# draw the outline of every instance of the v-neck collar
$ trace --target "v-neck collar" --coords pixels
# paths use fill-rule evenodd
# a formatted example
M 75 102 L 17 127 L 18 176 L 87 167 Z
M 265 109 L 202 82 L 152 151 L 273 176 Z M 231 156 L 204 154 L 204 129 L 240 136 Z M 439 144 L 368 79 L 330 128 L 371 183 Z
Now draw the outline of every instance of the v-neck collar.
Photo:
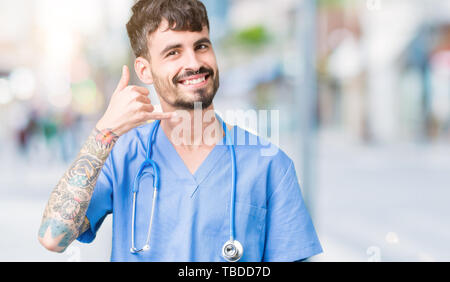
M 165 134 L 164 130 L 160 127 L 158 130 L 156 137 L 156 141 L 153 146 L 157 147 L 159 152 L 164 158 L 172 169 L 174 174 L 180 179 L 186 183 L 186 186 L 189 190 L 191 198 L 200 185 L 217 166 L 218 161 L 228 150 L 226 143 L 225 135 L 220 143 L 219 141 L 209 153 L 197 169 L 194 174 L 191 173 L 173 145 Z M 234 130 L 229 131 L 233 132 Z

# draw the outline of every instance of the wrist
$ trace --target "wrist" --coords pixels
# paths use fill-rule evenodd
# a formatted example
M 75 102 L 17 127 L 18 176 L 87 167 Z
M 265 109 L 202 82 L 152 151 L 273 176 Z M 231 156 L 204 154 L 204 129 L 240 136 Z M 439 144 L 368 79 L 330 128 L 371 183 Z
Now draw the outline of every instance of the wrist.
M 81 152 L 87 152 L 90 154 L 94 155 L 101 160 L 106 160 L 114 145 L 119 137 L 113 131 L 109 129 L 105 129 L 101 130 L 94 128 L 91 133 L 88 139 L 84 145 Z
M 105 148 L 106 149 L 114 145 L 117 140 L 118 140 L 119 136 L 112 129 L 108 128 L 100 129 L 97 126 L 94 130 L 93 134 L 95 135 L 95 140 L 98 145 Z
M 113 126 L 111 126 L 111 124 L 107 122 L 103 122 L 103 120 L 99 120 L 101 121 L 98 121 L 95 127 L 99 132 L 104 132 L 106 133 L 111 132 L 117 136 L 120 137 L 123 133 L 121 127 Z

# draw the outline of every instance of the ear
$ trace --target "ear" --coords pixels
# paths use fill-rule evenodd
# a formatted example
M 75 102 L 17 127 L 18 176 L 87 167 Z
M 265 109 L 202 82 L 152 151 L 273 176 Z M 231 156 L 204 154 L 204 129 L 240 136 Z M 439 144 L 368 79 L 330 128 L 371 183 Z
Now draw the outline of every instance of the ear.
M 142 57 L 138 57 L 135 61 L 134 68 L 135 66 L 135 71 L 139 79 L 145 84 L 153 84 L 153 78 L 149 61 L 146 59 Z

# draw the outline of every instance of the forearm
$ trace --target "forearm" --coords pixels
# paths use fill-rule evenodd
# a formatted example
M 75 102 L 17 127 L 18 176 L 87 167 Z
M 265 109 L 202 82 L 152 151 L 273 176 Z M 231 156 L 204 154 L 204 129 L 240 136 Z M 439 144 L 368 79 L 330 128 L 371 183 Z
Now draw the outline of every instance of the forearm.
M 63 252 L 71 242 L 73 242 L 78 236 L 89 228 L 89 223 L 85 218 L 86 212 L 88 207 L 100 172 L 114 145 L 118 138 L 111 130 L 104 130 L 101 132 L 96 129 L 94 129 L 83 146 L 76 159 L 61 179 L 51 194 L 45 210 L 39 232 L 39 240 L 47 249 L 58 252 Z

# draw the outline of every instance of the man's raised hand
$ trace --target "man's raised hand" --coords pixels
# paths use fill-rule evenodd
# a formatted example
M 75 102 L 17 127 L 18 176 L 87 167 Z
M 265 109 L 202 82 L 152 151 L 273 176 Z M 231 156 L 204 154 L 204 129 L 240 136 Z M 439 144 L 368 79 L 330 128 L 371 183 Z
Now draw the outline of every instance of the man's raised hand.
M 119 136 L 123 135 L 130 130 L 150 120 L 158 120 L 169 119 L 173 117 L 174 113 L 168 113 L 154 112 L 155 109 L 148 97 L 149 91 L 147 88 L 143 87 L 129 85 L 130 74 L 127 66 L 124 66 L 122 70 L 122 76 L 112 96 L 111 100 L 105 113 L 95 127 L 100 131 L 107 129 L 110 130 Z

